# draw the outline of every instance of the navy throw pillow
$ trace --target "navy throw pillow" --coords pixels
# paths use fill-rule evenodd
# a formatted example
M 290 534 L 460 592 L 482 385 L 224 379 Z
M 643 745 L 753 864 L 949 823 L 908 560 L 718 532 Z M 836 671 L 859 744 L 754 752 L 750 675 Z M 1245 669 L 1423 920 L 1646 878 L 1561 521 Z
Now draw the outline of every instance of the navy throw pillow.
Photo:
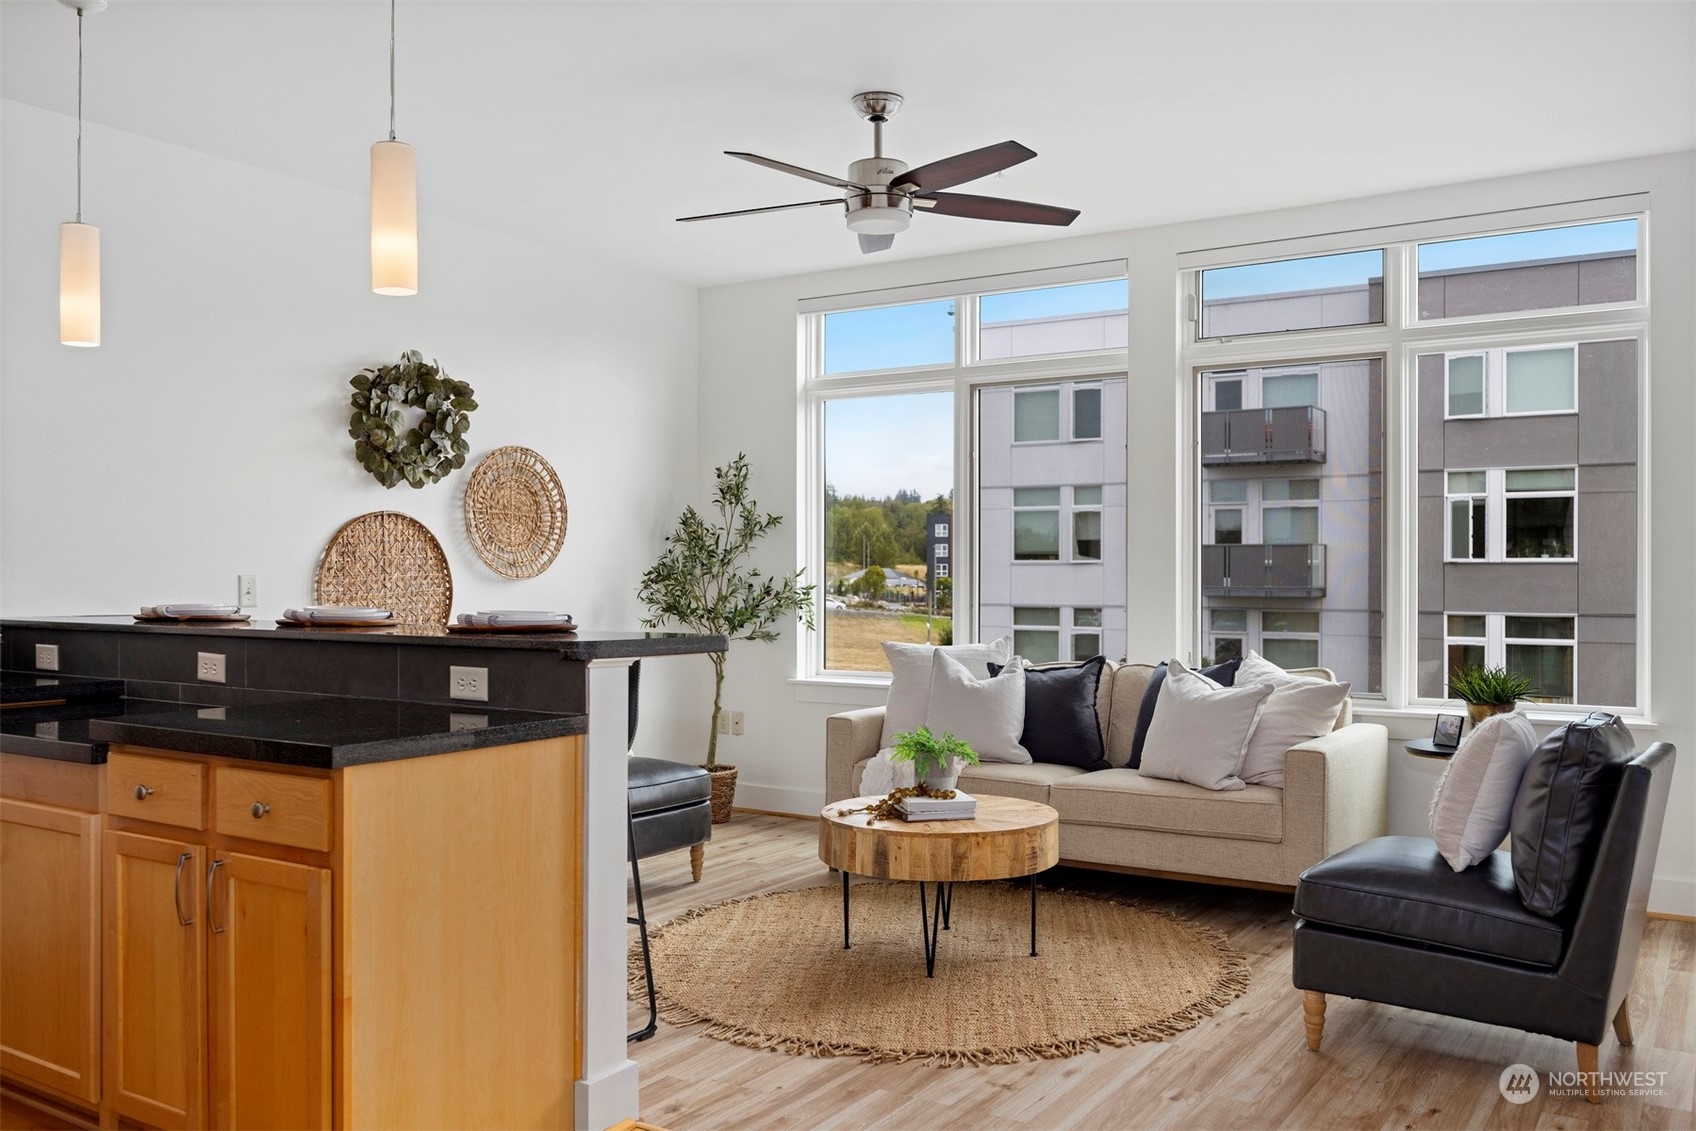
M 1111 768 L 1105 757 L 1096 704 L 1099 683 L 1106 661 L 1101 655 L 1077 665 L 1055 668 L 1026 670 L 1024 727 L 1020 741 L 1035 762 L 1074 766 L 1089 771 Z M 987 666 L 992 677 L 999 674 L 1002 666 L 991 663 Z
M 1162 662 L 1157 666 L 1150 680 L 1140 705 L 1132 743 L 1129 768 L 1139 769 L 1146 737 L 1154 716 L 1160 689 L 1167 674 L 1168 662 Z M 1239 658 L 1216 665 L 1200 669 L 1201 673 L 1224 687 L 1233 686 L 1236 673 L 1242 662 Z

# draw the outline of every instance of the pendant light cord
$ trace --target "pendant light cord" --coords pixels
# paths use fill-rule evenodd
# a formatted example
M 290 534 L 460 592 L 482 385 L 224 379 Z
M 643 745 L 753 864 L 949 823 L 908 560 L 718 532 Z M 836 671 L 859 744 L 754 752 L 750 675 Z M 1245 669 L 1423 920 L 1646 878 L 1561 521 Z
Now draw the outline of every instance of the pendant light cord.
M 82 220 L 82 153 L 83 131 L 83 25 L 84 10 L 77 8 L 78 56 L 76 172 L 76 222 L 80 224 Z
M 395 28 L 396 6 L 397 0 L 391 0 L 391 11 L 389 56 L 390 118 L 388 139 L 392 141 L 396 140 L 395 121 Z

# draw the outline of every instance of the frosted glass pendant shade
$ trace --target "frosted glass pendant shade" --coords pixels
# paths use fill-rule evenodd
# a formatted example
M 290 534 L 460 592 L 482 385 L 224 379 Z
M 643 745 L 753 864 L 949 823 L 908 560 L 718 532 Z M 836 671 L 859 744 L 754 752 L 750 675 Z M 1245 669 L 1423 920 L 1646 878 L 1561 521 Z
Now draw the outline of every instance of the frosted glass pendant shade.
M 78 222 L 65 222 L 60 225 L 60 328 L 62 345 L 95 347 L 100 345 L 101 314 L 100 265 L 100 231 L 98 227 Z
M 417 294 L 418 288 L 418 252 L 415 149 L 407 143 L 388 140 L 374 143 L 371 149 L 371 286 L 376 294 L 402 296 Z

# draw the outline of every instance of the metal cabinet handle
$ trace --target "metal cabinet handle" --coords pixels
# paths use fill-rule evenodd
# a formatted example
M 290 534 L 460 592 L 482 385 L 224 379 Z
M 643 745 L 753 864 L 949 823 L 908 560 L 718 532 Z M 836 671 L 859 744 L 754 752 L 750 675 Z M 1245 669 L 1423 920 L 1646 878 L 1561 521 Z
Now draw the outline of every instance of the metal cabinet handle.
M 148 796 L 154 793 L 154 789 L 143 784 L 137 784 L 134 790 L 134 796 L 136 800 L 143 801 Z
M 249 810 L 254 819 L 258 819 L 263 817 L 270 812 L 271 807 L 269 805 L 259 801 L 255 801 Z
M 209 919 L 209 923 L 213 934 L 223 933 L 225 928 L 217 924 L 213 894 L 214 888 L 214 880 L 217 869 L 225 864 L 225 860 L 213 860 L 209 868 L 206 886 L 206 896 Z
M 182 904 L 182 876 L 185 866 L 193 857 L 193 852 L 184 852 L 179 855 L 176 870 L 176 882 L 174 888 L 174 899 L 176 912 L 181 926 L 193 926 L 194 920 L 184 915 Z

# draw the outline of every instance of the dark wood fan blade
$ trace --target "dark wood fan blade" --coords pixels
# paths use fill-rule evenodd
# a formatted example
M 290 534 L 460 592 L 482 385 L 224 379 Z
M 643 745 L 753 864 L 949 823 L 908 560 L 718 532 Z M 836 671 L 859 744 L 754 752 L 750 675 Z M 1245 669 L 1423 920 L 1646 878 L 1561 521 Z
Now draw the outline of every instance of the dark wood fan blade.
M 868 191 L 867 187 L 833 176 L 817 172 L 747 152 L 725 151 L 727 155 L 775 170 L 839 188 L 864 193 Z
M 886 250 L 892 247 L 894 240 L 894 234 L 859 234 L 858 238 L 860 250 L 865 254 Z
M 1037 153 L 1018 142 L 1011 140 L 938 160 L 903 173 L 891 181 L 892 187 L 910 186 L 921 192 L 937 191 L 984 177 L 1035 157 Z
M 934 193 L 915 198 L 914 204 L 919 209 L 945 215 L 996 221 L 1067 226 L 1081 214 L 1078 210 L 1008 199 L 955 193 Z
M 840 198 L 763 207 L 678 218 L 677 222 L 690 222 L 720 218 L 782 211 L 803 208 L 832 205 L 844 205 L 845 201 Z

